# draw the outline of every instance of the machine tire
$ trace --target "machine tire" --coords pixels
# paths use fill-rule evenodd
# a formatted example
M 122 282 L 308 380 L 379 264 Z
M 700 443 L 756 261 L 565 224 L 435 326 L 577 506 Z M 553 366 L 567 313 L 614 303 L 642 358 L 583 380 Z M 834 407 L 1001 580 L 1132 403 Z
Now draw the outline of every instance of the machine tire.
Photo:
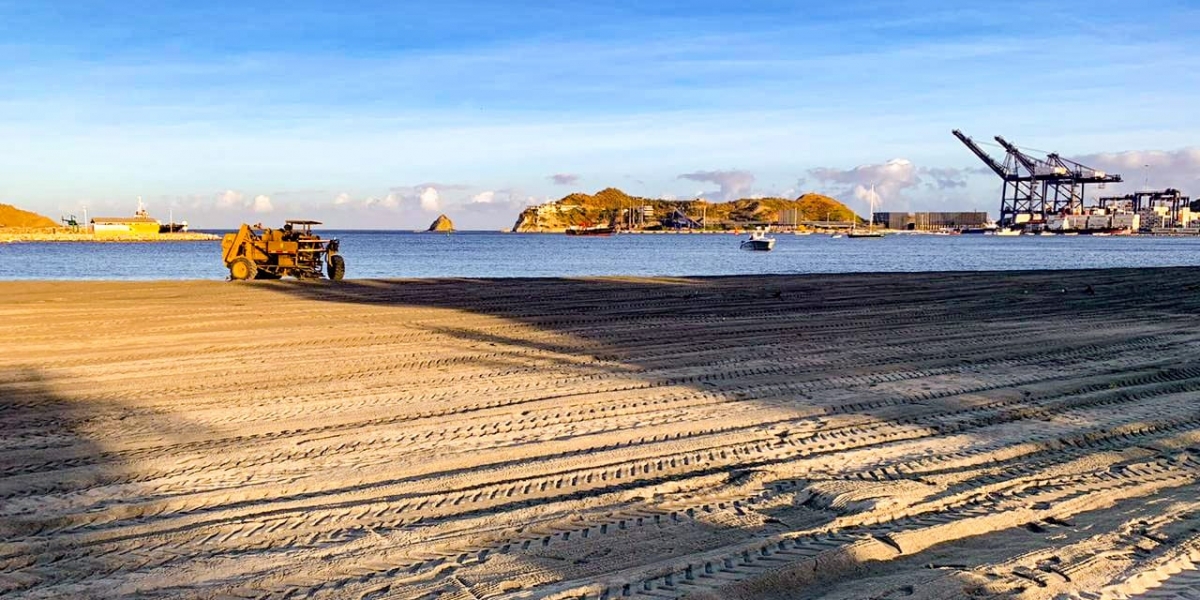
M 248 258 L 244 257 L 238 257 L 229 262 L 230 278 L 233 280 L 238 281 L 255 279 L 258 271 L 256 264 Z
M 345 271 L 345 265 L 344 258 L 340 255 L 334 255 L 329 257 L 327 268 L 329 278 L 334 281 L 339 281 L 343 279 Z

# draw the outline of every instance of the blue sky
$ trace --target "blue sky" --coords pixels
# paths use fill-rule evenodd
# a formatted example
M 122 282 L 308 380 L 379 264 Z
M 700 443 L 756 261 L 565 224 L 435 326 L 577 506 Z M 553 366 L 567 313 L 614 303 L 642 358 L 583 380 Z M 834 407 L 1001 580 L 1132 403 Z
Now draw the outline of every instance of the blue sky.
M 233 226 L 242 220 L 313 216 L 343 227 L 415 228 L 445 211 L 463 227 L 497 229 L 510 225 L 522 205 L 613 185 L 639 195 L 673 197 L 831 193 L 864 212 L 863 190 L 874 183 L 884 209 L 995 209 L 999 181 L 975 171 L 982 165 L 948 133 L 956 127 L 981 140 L 999 134 L 1021 145 L 1092 160 L 1141 184 L 1174 185 L 1199 197 L 1200 6 L 1184 2 L 1018 2 L 979 4 L 940 1 L 807 3 L 791 2 L 443 2 L 381 7 L 371 3 L 216 3 L 0 2 L 0 137 L 9 145 L 0 159 L 0 200 L 54 215 L 80 211 L 129 213 L 140 195 L 160 218 L 170 210 L 203 227 Z

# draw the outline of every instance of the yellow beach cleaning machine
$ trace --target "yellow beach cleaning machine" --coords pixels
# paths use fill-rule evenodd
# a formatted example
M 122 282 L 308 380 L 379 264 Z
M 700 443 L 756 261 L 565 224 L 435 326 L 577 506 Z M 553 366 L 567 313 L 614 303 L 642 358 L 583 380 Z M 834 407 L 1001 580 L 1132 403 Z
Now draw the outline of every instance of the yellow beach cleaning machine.
M 286 220 L 283 229 L 264 228 L 261 224 L 252 225 L 242 224 L 237 232 L 226 234 L 222 242 L 223 259 L 232 280 L 273 279 L 290 276 L 300 279 L 319 279 L 326 275 L 332 280 L 340 280 L 344 277 L 345 267 L 344 259 L 338 252 L 339 242 L 336 238 L 324 239 L 312 232 L 312 226 L 322 223 L 309 220 Z

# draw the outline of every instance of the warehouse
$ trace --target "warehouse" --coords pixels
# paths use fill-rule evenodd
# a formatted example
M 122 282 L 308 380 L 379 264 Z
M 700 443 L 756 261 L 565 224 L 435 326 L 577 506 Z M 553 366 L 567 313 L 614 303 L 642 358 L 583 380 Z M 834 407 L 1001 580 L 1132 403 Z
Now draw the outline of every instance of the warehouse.
M 896 230 L 925 231 L 952 230 L 981 227 L 988 223 L 988 214 L 984 212 L 874 212 L 872 218 L 875 226 Z

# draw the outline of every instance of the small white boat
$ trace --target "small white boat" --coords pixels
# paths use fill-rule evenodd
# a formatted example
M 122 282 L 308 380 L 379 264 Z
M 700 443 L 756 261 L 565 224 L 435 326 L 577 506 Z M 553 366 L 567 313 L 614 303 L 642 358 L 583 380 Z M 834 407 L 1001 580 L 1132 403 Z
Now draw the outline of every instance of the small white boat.
M 751 233 L 749 238 L 741 242 L 740 248 L 744 250 L 759 251 L 771 251 L 776 243 L 774 238 L 766 236 L 766 232 L 763 228 L 759 227 Z
M 829 236 L 834 239 L 843 238 L 843 234 L 839 233 L 835 233 Z

